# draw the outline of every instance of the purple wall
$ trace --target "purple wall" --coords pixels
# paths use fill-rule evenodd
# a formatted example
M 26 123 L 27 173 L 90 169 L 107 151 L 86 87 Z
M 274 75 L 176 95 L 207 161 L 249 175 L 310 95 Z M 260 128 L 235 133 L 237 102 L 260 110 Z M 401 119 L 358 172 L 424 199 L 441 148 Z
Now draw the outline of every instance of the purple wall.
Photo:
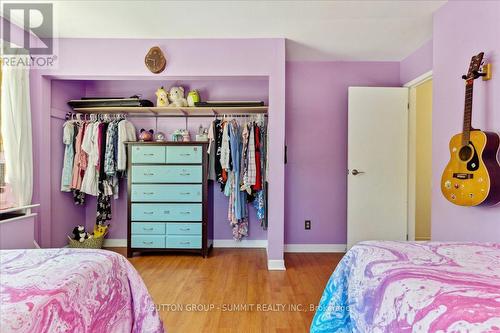
M 466 208 L 452 205 L 441 195 L 439 185 L 442 172 L 449 158 L 448 142 L 452 135 L 460 132 L 462 128 L 464 92 L 464 83 L 460 78 L 467 70 L 471 56 L 483 50 L 493 66 L 493 79 L 485 82 L 479 80 L 475 81 L 473 126 L 485 130 L 500 132 L 500 72 L 496 69 L 500 68 L 500 1 L 449 1 L 434 16 L 434 44 L 433 57 L 434 61 L 433 76 L 434 81 L 433 122 L 433 179 L 432 214 L 432 240 L 451 240 L 500 241 L 500 207 L 488 208 Z M 464 21 L 468 24 L 459 24 Z
M 286 168 L 285 244 L 345 244 L 347 223 L 347 132 L 348 86 L 399 86 L 399 62 L 287 62 L 286 97 L 287 112 L 286 127 L 286 138 L 288 149 L 288 162 Z M 304 230 L 304 222 L 307 218 L 313 221 L 311 230 Z
M 430 39 L 413 53 L 401 61 L 400 66 L 400 83 L 403 85 L 425 73 L 432 70 L 433 64 L 433 41 L 434 40 Z

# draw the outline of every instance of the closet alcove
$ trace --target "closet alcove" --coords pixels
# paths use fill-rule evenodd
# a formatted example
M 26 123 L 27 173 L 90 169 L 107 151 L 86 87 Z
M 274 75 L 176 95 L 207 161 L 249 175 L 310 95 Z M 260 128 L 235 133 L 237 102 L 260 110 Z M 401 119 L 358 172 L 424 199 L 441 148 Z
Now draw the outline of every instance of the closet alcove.
M 142 99 L 148 99 L 156 105 L 155 91 L 162 86 L 167 90 L 173 86 L 183 86 L 186 93 L 192 89 L 198 90 L 202 100 L 259 100 L 269 106 L 269 79 L 265 76 L 242 76 L 240 77 L 190 77 L 168 78 L 163 77 L 128 79 L 69 79 L 55 78 L 50 81 L 50 146 L 51 156 L 50 167 L 51 173 L 52 231 L 52 243 L 63 244 L 74 226 L 81 224 L 92 230 L 95 223 L 96 209 L 96 198 L 87 194 L 84 206 L 75 206 L 71 193 L 61 192 L 59 186 L 63 161 L 64 147 L 62 140 L 62 127 L 65 121 L 66 114 L 72 110 L 67 104 L 68 100 L 84 97 L 127 97 L 139 94 Z M 135 126 L 137 130 L 144 129 L 164 132 L 170 139 L 170 134 L 177 129 L 189 129 L 193 140 L 199 126 L 208 127 L 214 116 L 208 113 L 202 118 L 199 112 L 196 117 L 156 117 L 154 113 L 146 114 L 128 118 Z M 125 246 L 127 235 L 127 188 L 126 179 L 120 179 L 119 199 L 112 199 L 112 211 L 113 217 L 107 243 L 108 246 Z M 214 241 L 228 245 L 232 240 L 231 227 L 227 218 L 228 200 L 220 190 L 220 186 L 211 186 L 209 191 L 213 191 Z M 267 231 L 261 227 L 253 207 L 249 204 L 249 233 L 246 239 L 254 244 L 267 244 Z

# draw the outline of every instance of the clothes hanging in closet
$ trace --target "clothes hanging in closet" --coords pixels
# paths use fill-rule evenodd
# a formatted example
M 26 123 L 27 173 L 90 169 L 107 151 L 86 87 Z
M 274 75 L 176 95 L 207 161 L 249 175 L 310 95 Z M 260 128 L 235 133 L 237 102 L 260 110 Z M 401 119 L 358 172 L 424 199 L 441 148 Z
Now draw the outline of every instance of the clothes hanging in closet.
M 77 120 L 67 120 L 63 126 L 63 142 L 65 146 L 64 159 L 61 180 L 61 191 L 73 193 L 74 204 L 81 205 L 85 203 L 85 195 L 97 196 L 96 224 L 102 224 L 111 219 L 111 196 L 118 197 L 118 191 L 119 177 L 124 175 L 126 168 L 126 154 L 125 141 L 136 141 L 136 133 L 134 125 L 125 119 L 93 119 L 89 121 Z
M 256 209 L 256 215 L 262 227 L 267 229 L 266 206 L 266 200 L 267 196 L 265 183 L 266 155 L 266 126 L 262 116 L 260 121 L 247 121 L 240 125 L 236 120 L 227 121 L 217 119 L 212 122 L 209 131 L 209 151 L 210 178 L 215 180 L 220 184 L 222 192 L 227 196 L 229 201 L 228 210 L 228 219 L 232 228 L 233 238 L 239 240 L 248 236 L 249 218 L 247 205 L 250 201 Z

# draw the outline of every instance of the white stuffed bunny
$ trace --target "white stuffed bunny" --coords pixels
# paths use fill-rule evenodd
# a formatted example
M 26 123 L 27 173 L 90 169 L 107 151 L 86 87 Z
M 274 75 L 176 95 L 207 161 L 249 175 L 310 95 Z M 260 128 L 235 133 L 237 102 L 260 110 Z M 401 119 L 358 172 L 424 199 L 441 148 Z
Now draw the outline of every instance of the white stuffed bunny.
M 180 107 L 184 107 L 188 106 L 186 98 L 184 98 L 184 88 L 179 86 L 180 87 L 172 87 L 170 90 L 169 94 L 169 98 L 171 102 L 171 106 Z

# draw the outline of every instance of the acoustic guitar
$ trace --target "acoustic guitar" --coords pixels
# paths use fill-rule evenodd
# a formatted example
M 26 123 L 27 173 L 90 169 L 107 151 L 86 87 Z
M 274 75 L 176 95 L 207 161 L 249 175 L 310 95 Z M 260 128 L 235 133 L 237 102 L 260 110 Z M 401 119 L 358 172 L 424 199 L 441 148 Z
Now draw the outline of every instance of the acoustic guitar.
M 474 80 L 484 75 L 480 71 L 484 53 L 482 52 L 472 58 L 467 74 L 462 77 L 465 81 L 465 102 L 463 128 L 463 132 L 452 137 L 449 146 L 451 158 L 442 176 L 441 187 L 442 192 L 446 199 L 454 204 L 462 206 L 492 206 L 500 203 L 500 165 L 498 161 L 498 156 L 500 145 L 500 136 L 496 133 L 483 131 L 472 128 L 472 114 L 473 88 Z

